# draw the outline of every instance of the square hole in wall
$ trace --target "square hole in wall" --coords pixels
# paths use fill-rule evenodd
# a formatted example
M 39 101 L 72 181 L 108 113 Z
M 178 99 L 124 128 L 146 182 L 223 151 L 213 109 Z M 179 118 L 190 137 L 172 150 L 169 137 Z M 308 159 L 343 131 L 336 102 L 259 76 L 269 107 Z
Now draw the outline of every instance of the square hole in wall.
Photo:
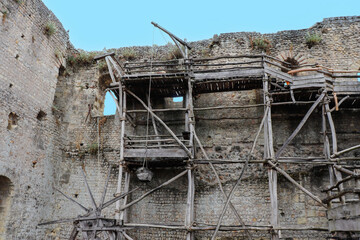
M 164 100 L 165 104 L 165 108 L 182 108 L 183 106 L 184 99 L 183 96 L 178 96 L 176 97 L 165 97 Z

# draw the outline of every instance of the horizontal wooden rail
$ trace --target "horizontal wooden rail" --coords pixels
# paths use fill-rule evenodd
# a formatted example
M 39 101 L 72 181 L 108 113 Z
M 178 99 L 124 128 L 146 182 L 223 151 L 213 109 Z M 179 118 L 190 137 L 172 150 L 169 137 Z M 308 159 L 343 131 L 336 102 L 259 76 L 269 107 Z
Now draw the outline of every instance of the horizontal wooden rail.
M 327 197 L 322 200 L 322 202 L 326 204 L 330 202 L 330 201 L 334 199 L 339 198 L 349 193 L 355 193 L 359 194 L 360 193 L 360 189 L 356 188 L 345 188 L 341 191 L 340 191 L 337 193 L 333 195 Z

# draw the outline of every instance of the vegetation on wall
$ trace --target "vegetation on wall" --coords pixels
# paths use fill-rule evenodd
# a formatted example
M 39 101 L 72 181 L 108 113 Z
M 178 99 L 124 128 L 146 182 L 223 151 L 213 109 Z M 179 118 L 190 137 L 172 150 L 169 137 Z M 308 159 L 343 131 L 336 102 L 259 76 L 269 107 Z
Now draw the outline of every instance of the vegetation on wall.
M 270 48 L 272 47 L 271 42 L 271 41 L 266 38 L 262 37 L 254 38 L 250 36 L 249 38 L 251 47 L 253 50 L 255 49 L 259 50 L 264 51 L 268 54 L 270 53 Z
M 121 55 L 123 56 L 121 57 L 128 61 L 131 61 L 136 59 L 136 53 L 133 49 L 129 48 L 125 49 L 124 50 Z
M 166 58 L 168 60 L 178 59 L 182 59 L 183 57 L 183 56 L 179 48 L 175 46 L 173 46 L 169 52 Z
M 50 21 L 49 23 L 48 21 L 44 27 L 44 34 L 49 37 L 56 33 L 57 29 L 56 25 L 55 23 Z
M 79 53 L 74 53 L 70 55 L 66 58 L 67 65 L 71 67 L 75 67 L 88 66 L 94 63 L 94 61 L 95 53 L 81 52 Z
M 96 155 L 98 151 L 98 145 L 97 143 L 93 143 L 89 145 L 88 148 L 88 152 L 92 155 Z
M 306 37 L 305 35 L 305 39 L 306 45 L 307 45 L 309 49 L 318 44 L 321 42 L 322 38 L 320 34 L 314 33 L 310 34 L 312 33 L 307 32 Z
M 2 16 L 2 23 L 4 23 L 8 15 L 8 11 L 6 10 L 1 10 Z
M 104 73 L 104 72 L 108 71 L 108 67 L 106 61 L 104 60 L 102 60 L 98 62 L 98 68 L 100 72 L 100 73 Z
M 220 46 L 220 40 L 218 35 L 216 34 L 215 34 L 212 39 L 212 42 L 209 44 L 209 48 L 211 48 L 215 46 L 216 45 Z
M 210 51 L 209 49 L 202 49 L 200 52 L 200 54 L 202 58 L 206 58 L 210 57 L 211 52 Z

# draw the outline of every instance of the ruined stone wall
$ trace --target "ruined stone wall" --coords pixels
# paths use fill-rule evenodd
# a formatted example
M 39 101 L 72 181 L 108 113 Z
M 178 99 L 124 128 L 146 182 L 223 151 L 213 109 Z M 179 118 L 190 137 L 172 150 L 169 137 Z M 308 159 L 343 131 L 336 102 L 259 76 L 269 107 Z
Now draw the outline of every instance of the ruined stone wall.
M 42 228 L 37 229 L 37 224 L 45 219 L 50 218 L 51 212 L 54 207 L 52 199 L 54 176 L 56 172 L 53 167 L 55 162 L 61 160 L 60 144 L 57 139 L 57 126 L 52 115 L 52 108 L 61 56 L 65 53 L 68 43 L 68 35 L 58 20 L 44 5 L 40 0 L 23 1 L 4 0 L 0 2 L 0 53 L 0 172 L 1 181 L 6 177 L 10 180 L 12 189 L 8 203 L 10 207 L 5 219 L 1 218 L 5 234 L 0 234 L 0 239 L 43 239 L 46 233 Z M 44 35 L 44 28 L 50 21 L 58 30 L 50 36 Z
M 112 169 L 106 200 L 116 192 L 119 154 L 119 118 L 115 116 L 102 117 L 104 94 L 103 83 L 99 82 L 100 74 L 96 65 L 67 67 L 62 56 L 68 46 L 68 37 L 55 17 L 37 0 L 20 2 L 1 0 L 0 8 L 9 11 L 0 27 L 0 48 L 3 53 L 0 57 L 0 119 L 1 123 L 0 154 L 0 174 L 9 178 L 13 186 L 10 213 L 6 223 L 8 229 L 6 239 L 67 239 L 72 224 L 56 225 L 35 228 L 39 222 L 67 217 L 75 217 L 83 212 L 51 188 L 56 187 L 86 206 L 91 208 L 91 201 L 86 189 L 81 171 L 84 169 L 96 200 L 100 200 L 108 169 Z M 305 30 L 287 31 L 262 35 L 271 42 L 270 55 L 277 56 L 282 52 L 292 49 L 295 54 L 302 54 L 308 63 L 319 63 L 326 66 L 345 69 L 358 69 L 360 65 L 360 17 L 326 19 Z M 262 107 L 257 109 L 196 112 L 196 130 L 210 157 L 236 159 L 245 157 L 249 151 L 263 113 Z M 187 181 L 185 177 L 146 198 L 128 210 L 128 222 L 153 223 L 184 223 Z M 266 168 L 259 163 L 250 166 L 243 181 L 235 192 L 233 202 L 247 224 L 269 225 L 270 201 Z M 294 226 L 298 224 L 304 226 L 327 227 L 325 211 L 280 176 L 278 190 L 280 219 L 281 225 Z M 223 206 L 224 199 L 215 183 L 215 179 L 208 166 L 202 165 L 196 171 L 195 218 L 198 223 L 215 224 Z M 259 49 L 252 49 L 250 38 L 261 37 L 259 33 L 241 33 L 220 34 L 218 38 L 190 43 L 194 48 L 190 54 L 194 57 L 261 53 Z M 285 154 L 293 156 L 322 154 L 321 123 L 320 114 L 317 110 Z M 261 92 L 253 91 L 205 94 L 195 97 L 195 106 L 200 107 L 233 104 L 253 104 L 262 102 Z M 288 109 L 273 107 L 273 116 L 276 150 L 295 128 L 300 118 L 307 109 L 303 107 Z M 286 170 L 305 187 L 319 196 L 323 196 L 320 190 L 327 182 L 327 170 L 323 167 L 316 167 L 285 165 Z M 334 116 L 337 129 L 340 149 L 360 141 L 358 125 L 359 115 L 356 110 L 335 112 Z M 169 46 L 139 47 L 116 49 L 120 61 L 147 59 L 153 54 L 157 60 L 167 58 L 173 47 Z M 133 199 L 177 174 L 181 169 L 155 169 L 154 181 L 147 183 L 139 182 L 132 171 L 130 188 L 141 187 L 129 199 Z M 184 231 L 143 230 L 129 232 L 135 239 L 183 239 Z M 225 191 L 229 192 L 243 165 L 218 165 L 217 169 L 223 182 Z M 299 232 L 283 231 L 284 237 L 302 239 L 326 239 L 327 232 Z M 127 123 L 126 134 L 144 133 L 146 115 L 136 114 L 136 126 Z M 306 32 L 318 32 L 322 37 L 322 41 L 310 49 L 305 44 Z M 183 126 L 183 116 L 164 116 L 171 127 L 180 132 Z M 45 36 L 43 30 L 48 20 L 56 23 L 58 30 L 53 36 Z M 226 232 L 218 236 L 242 239 L 243 233 Z M 229 211 L 224 219 L 225 224 L 238 224 Z M 269 239 L 268 232 L 256 232 L 257 239 Z M 261 159 L 263 139 L 254 153 Z M 15 120 L 17 126 L 8 127 L 9 113 Z M 104 213 L 108 217 L 114 217 L 114 208 L 110 208 Z M 203 240 L 210 235 L 200 232 L 195 237 Z M 140 107 L 129 98 L 128 107 Z M 41 109 L 47 116 L 37 118 Z M 161 99 L 156 102 L 159 107 L 163 104 Z

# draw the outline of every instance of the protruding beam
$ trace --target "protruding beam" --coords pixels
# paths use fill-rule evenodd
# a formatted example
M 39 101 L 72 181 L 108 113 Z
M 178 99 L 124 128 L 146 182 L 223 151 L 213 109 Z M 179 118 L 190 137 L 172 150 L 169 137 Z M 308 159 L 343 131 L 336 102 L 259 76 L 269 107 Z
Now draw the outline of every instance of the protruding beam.
M 94 59 L 95 61 L 100 60 L 108 56 L 115 56 L 115 52 L 109 52 L 111 53 L 107 53 L 95 56 Z
M 180 43 L 185 46 L 190 50 L 191 50 L 191 47 L 184 41 L 173 34 L 156 23 L 155 22 L 151 22 L 151 24 L 158 28 L 166 33 L 172 38 L 173 38 Z

